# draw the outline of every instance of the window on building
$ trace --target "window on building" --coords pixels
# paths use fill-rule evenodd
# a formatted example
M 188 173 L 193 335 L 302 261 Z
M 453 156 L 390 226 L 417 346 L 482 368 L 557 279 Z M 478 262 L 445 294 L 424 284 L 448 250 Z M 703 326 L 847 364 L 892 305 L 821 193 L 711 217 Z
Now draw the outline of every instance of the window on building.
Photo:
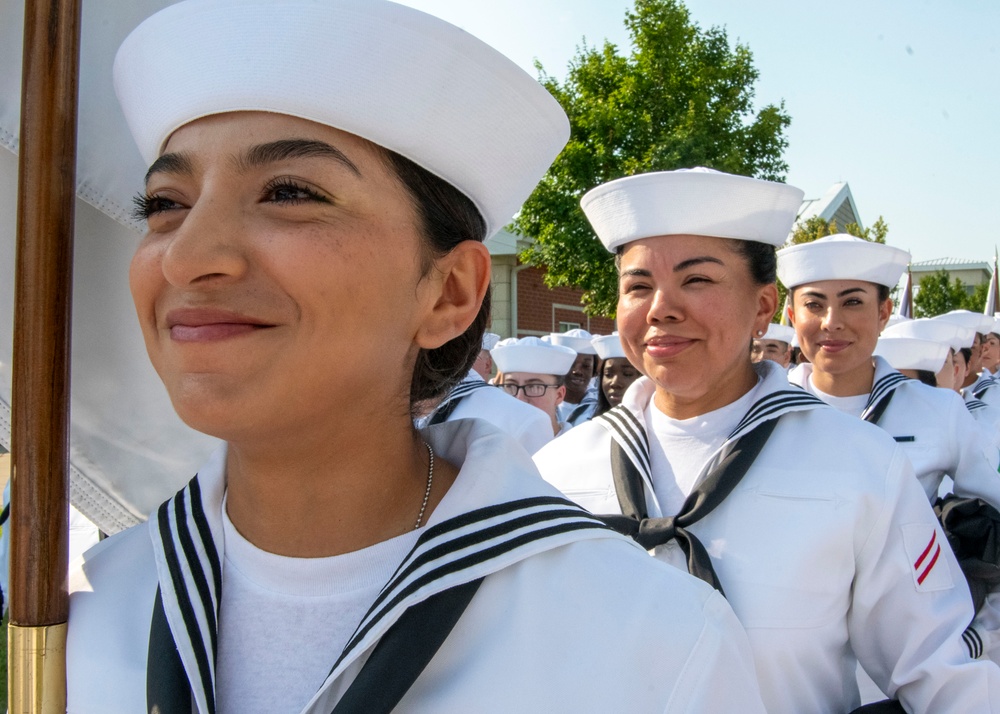
M 572 329 L 581 329 L 581 323 L 560 321 L 558 324 L 558 332 L 562 333 L 567 332 Z

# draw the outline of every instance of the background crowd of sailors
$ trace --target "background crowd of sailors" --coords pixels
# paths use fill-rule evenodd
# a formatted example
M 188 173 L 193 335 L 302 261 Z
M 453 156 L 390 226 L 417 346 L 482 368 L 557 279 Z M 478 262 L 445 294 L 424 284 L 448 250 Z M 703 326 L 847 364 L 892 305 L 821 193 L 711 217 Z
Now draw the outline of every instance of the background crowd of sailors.
M 115 64 L 116 95 L 148 172 L 136 205 L 146 227 L 127 276 L 149 357 L 184 423 L 223 442 L 192 480 L 141 524 L 97 543 L 71 567 L 66 710 L 77 714 L 287 712 L 754 712 L 842 714 L 856 710 L 949 713 L 1000 712 L 1000 592 L 992 586 L 988 549 L 957 553 L 931 505 L 943 494 L 990 541 L 992 508 L 1000 507 L 1000 386 L 984 366 L 1000 362 L 1000 332 L 994 319 L 965 312 L 892 324 L 890 293 L 910 257 L 900 249 L 839 235 L 784 248 L 803 195 L 796 187 L 696 167 L 617 178 L 585 192 L 580 206 L 620 271 L 616 334 L 601 337 L 579 331 L 505 341 L 488 334 L 490 261 L 484 242 L 515 213 L 570 137 L 565 112 L 534 79 L 474 37 L 429 15 L 382 0 L 186 0 L 146 18 L 122 43 Z M 779 278 L 789 291 L 786 330 L 774 325 Z M 967 579 L 958 556 L 980 563 L 979 577 Z

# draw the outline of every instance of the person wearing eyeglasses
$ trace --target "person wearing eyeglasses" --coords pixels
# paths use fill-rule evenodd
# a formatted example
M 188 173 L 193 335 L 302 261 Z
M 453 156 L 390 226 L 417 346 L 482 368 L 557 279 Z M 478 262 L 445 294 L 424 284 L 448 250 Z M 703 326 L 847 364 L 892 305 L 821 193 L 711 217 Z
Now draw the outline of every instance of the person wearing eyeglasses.
M 550 419 L 553 438 L 571 428 L 572 424 L 559 420 L 558 407 L 566 397 L 565 375 L 576 360 L 577 352 L 571 348 L 546 342 L 536 337 L 526 337 L 521 339 L 511 338 L 500 342 L 492 352 L 492 356 L 499 372 L 504 375 L 500 388 L 512 396 L 543 411 Z

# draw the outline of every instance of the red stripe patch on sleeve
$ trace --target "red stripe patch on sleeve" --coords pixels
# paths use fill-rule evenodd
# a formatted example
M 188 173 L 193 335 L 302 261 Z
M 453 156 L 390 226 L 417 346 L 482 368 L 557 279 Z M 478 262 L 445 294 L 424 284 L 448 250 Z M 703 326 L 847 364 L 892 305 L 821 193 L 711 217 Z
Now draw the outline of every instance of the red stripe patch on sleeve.
M 951 588 L 954 584 L 946 558 L 941 560 L 943 536 L 939 536 L 939 530 L 934 524 L 906 524 L 901 527 L 904 546 L 915 588 L 919 591 L 935 591 Z

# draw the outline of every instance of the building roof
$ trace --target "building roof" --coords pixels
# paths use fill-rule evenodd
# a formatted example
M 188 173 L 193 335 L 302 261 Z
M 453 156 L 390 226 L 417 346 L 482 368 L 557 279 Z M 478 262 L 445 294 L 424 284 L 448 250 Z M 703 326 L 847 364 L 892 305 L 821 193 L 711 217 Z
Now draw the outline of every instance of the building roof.
M 491 256 L 510 256 L 519 254 L 527 245 L 530 242 L 522 236 L 516 235 L 505 230 L 502 230 L 485 242 Z
M 862 225 L 858 211 L 848 184 L 844 181 L 833 184 L 822 197 L 804 200 L 800 207 L 796 225 L 816 216 L 821 217 L 827 221 L 836 220 L 838 228 L 841 232 L 848 223 Z
M 910 268 L 911 272 L 932 272 L 943 269 L 952 271 L 961 270 L 982 270 L 987 272 L 991 272 L 992 268 L 990 263 L 985 261 L 977 261 L 959 258 L 944 257 L 930 260 L 915 262 L 911 264 Z

